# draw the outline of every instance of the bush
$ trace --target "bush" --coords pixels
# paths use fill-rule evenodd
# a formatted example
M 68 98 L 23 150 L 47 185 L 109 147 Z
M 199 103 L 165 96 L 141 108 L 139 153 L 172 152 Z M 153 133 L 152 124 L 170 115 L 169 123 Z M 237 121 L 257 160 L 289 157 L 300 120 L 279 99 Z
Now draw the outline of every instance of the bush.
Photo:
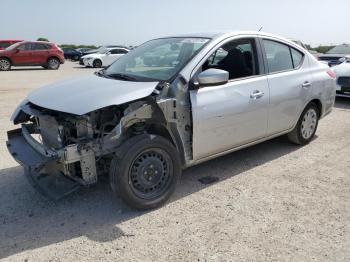
M 58 46 L 61 48 L 75 48 L 73 49 L 82 48 L 89 48 L 94 49 L 98 48 L 94 45 L 83 45 L 67 44 L 62 44 Z
M 38 41 L 42 41 L 49 42 L 49 40 L 48 39 L 43 37 L 40 37 L 36 40 Z

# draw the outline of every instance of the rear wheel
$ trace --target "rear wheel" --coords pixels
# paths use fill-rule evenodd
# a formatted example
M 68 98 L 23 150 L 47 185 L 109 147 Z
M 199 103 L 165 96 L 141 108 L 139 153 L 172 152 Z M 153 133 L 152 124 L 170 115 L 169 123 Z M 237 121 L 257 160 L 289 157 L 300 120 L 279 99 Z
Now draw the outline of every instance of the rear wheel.
M 11 69 L 11 63 L 8 59 L 4 58 L 1 58 L 0 61 L 0 71 L 7 71 Z
M 93 62 L 93 67 L 96 68 L 101 68 L 102 66 L 102 61 L 99 59 L 95 59 Z
M 60 66 L 60 62 L 57 58 L 51 57 L 53 58 L 49 58 L 47 64 L 47 68 L 51 70 L 57 70 Z
M 319 115 L 319 111 L 317 107 L 314 103 L 310 103 L 304 110 L 299 119 L 297 124 L 293 130 L 288 134 L 288 137 L 290 141 L 296 144 L 303 145 L 308 144 L 313 138 L 316 132 L 318 124 Z
M 134 208 L 142 210 L 154 208 L 164 204 L 170 197 L 174 191 L 181 175 L 181 165 L 178 152 L 172 144 L 167 140 L 159 136 L 151 135 L 140 135 L 130 139 L 121 146 L 117 151 L 112 161 L 110 169 L 110 181 L 112 189 L 128 204 Z

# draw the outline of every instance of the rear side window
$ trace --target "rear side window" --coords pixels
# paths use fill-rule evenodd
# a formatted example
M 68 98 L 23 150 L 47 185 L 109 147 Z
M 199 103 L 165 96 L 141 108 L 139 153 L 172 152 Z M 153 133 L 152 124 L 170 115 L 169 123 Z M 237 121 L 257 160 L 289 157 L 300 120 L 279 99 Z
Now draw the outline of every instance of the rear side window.
M 48 45 L 46 44 L 36 43 L 31 45 L 33 45 L 33 50 L 44 50 L 48 49 Z
M 268 67 L 270 73 L 285 71 L 292 70 L 299 67 L 302 63 L 304 54 L 289 46 L 275 41 L 269 40 L 263 40 L 264 46 Z
M 266 55 L 269 71 L 270 73 L 289 70 L 293 69 L 293 63 L 292 58 L 290 52 L 289 46 L 273 41 L 267 40 L 263 40 Z

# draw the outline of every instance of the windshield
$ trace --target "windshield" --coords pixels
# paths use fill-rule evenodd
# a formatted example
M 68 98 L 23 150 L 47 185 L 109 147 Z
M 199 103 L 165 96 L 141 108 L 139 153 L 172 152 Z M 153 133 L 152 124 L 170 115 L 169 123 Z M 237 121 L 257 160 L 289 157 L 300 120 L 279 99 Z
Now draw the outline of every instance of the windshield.
M 183 68 L 183 66 L 210 40 L 205 38 L 165 38 L 163 39 L 158 39 L 147 42 L 131 51 L 127 54 L 123 56 L 106 69 L 104 73 L 106 76 L 121 75 L 131 77 L 136 80 L 139 79 L 153 81 L 168 81 L 175 76 L 176 73 Z
M 350 55 L 350 45 L 343 44 L 345 45 L 340 45 L 333 48 L 328 51 L 327 54 L 345 54 Z

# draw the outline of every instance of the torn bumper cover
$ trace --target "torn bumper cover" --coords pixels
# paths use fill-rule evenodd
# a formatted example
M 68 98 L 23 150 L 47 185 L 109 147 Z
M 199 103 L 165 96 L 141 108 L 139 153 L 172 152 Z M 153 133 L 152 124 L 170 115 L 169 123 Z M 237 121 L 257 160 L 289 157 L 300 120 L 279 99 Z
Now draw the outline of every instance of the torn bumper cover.
M 7 148 L 16 161 L 20 163 L 24 168 L 27 177 L 33 186 L 45 195 L 52 199 L 56 200 L 65 196 L 79 189 L 83 185 L 95 183 L 97 178 L 96 174 L 95 159 L 94 153 L 90 150 L 78 150 L 77 145 L 71 145 L 58 150 L 53 150 L 46 147 L 35 139 L 30 132 L 30 126 L 22 125 L 22 128 L 8 131 L 7 136 L 8 134 Z M 70 172 L 75 163 L 78 163 L 82 171 L 81 178 L 72 176 Z

